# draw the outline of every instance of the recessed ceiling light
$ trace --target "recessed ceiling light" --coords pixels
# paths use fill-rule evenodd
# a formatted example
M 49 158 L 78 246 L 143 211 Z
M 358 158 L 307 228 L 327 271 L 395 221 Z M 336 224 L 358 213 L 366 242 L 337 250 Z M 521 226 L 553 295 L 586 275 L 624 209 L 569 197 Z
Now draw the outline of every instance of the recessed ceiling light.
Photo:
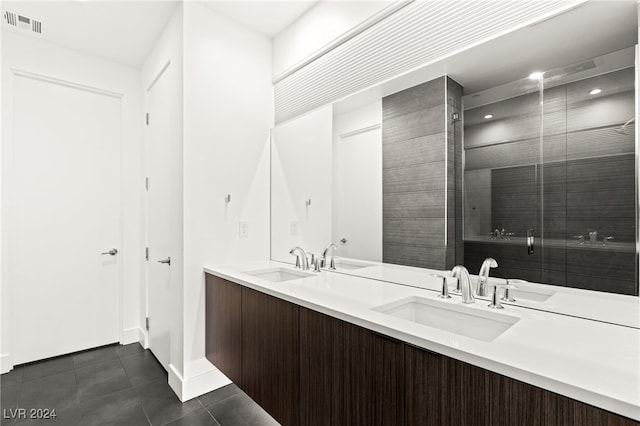
M 543 77 L 544 73 L 545 72 L 534 72 L 529 75 L 529 79 L 534 80 L 538 80 Z
M 596 88 L 592 89 L 589 93 L 591 95 L 596 95 L 602 92 L 602 89 L 598 88 Z
M 490 119 L 494 117 L 493 114 L 486 114 L 485 116 L 484 114 L 484 119 Z

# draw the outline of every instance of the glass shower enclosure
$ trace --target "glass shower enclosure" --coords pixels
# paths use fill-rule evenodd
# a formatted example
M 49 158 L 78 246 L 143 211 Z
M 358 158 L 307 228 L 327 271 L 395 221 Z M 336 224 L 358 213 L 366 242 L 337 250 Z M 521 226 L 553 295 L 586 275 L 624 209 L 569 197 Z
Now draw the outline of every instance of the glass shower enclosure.
M 637 214 L 637 191 L 635 117 L 635 50 L 631 48 L 537 74 L 464 97 L 464 113 L 464 262 L 475 273 L 485 257 L 494 257 L 500 266 L 491 275 L 563 286 L 638 296 L 636 240 Z

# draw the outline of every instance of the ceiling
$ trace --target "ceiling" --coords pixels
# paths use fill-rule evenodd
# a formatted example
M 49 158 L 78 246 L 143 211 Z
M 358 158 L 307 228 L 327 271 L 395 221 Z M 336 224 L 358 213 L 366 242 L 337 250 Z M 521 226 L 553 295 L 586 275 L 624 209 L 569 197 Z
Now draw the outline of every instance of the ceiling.
M 10 11 L 42 22 L 43 34 L 39 35 L 11 27 L 3 22 L 3 27 L 59 45 L 137 68 L 141 67 L 169 20 L 180 0 L 90 0 L 42 1 L 16 0 L 2 2 L 2 12 Z M 255 0 L 250 1 L 238 0 L 230 1 L 206 0 L 199 3 L 269 37 L 275 36 L 313 6 L 318 0 L 265 1 Z
M 177 4 L 175 0 L 155 1 L 151 0 L 133 1 L 33 1 L 2 1 L 2 13 L 7 10 L 42 22 L 43 35 L 30 35 L 49 42 L 137 68 L 141 66 L 169 20 Z M 30 34 L 29 32 L 16 29 L 22 34 Z M 9 26 L 3 22 L 3 29 Z
M 247 1 L 243 0 L 237 1 L 204 0 L 199 2 L 211 9 L 229 17 L 245 26 L 272 38 L 276 36 L 316 4 L 320 0 L 296 0 L 280 1 L 260 0 Z

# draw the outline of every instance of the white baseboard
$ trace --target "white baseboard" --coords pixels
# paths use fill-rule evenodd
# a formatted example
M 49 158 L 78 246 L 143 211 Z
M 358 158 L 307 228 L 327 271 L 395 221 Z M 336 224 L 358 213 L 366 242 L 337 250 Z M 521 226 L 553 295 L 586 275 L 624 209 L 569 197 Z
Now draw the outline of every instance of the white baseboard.
M 148 333 L 147 331 L 140 328 L 139 330 L 138 328 L 139 333 L 138 338 L 138 342 L 142 345 L 144 349 L 149 349 L 149 340 Z
M 12 357 L 8 354 L 4 354 L 0 355 L 0 374 L 3 374 L 8 372 L 12 370 L 13 368 L 13 362 Z
M 122 331 L 121 336 L 120 344 L 124 345 L 139 342 L 146 350 L 148 347 L 148 336 L 146 332 L 140 328 L 130 328 Z M 13 369 L 13 358 L 8 354 L 2 354 L 0 357 L 0 374 L 7 373 Z
M 168 378 L 169 384 L 181 401 L 184 402 L 232 383 L 227 377 L 204 358 L 191 362 L 198 367 L 190 369 L 195 371 L 185 379 L 179 373 L 170 363 L 169 367 Z
M 120 344 L 124 345 L 139 342 L 140 340 L 140 334 L 141 330 L 138 326 L 133 328 L 130 328 L 122 330 Z

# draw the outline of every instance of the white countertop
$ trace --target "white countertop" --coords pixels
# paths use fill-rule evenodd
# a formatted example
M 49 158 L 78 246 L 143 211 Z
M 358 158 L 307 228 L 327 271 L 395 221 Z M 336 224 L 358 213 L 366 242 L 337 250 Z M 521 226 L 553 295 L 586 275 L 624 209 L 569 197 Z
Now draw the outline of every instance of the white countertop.
M 277 268 L 295 268 L 280 262 L 264 261 L 232 265 L 204 267 L 206 272 L 271 295 L 409 343 L 619 414 L 640 421 L 640 330 L 627 327 L 513 306 L 508 306 L 499 313 L 520 318 L 518 322 L 491 342 L 485 342 L 405 320 L 371 309 L 412 295 L 436 301 L 438 292 L 351 275 L 322 271 L 309 278 L 273 283 L 243 272 Z M 483 299 L 474 304 L 463 306 L 468 309 L 491 311 Z M 430 287 L 439 285 L 435 276 L 422 279 Z M 448 303 L 459 304 L 461 299 L 455 295 Z

